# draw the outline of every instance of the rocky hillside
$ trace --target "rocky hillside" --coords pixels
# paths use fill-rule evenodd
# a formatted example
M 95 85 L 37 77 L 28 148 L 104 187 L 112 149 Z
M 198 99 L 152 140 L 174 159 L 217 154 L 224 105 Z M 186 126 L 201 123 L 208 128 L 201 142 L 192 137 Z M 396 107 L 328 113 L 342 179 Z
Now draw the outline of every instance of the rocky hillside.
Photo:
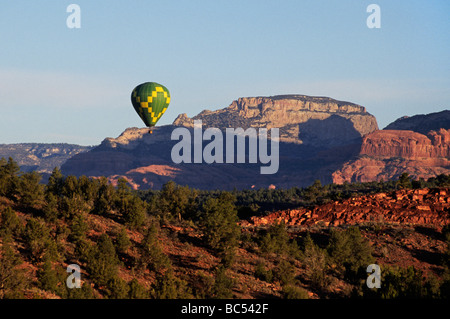
M 65 177 L 55 172 L 47 187 L 21 173 L 9 170 L 7 165 L 0 166 L 0 220 L 0 299 L 201 299 L 270 299 L 277 298 L 300 299 L 399 298 L 448 299 L 450 282 L 449 261 L 450 234 L 449 230 L 450 176 L 441 179 L 434 187 L 367 194 L 358 184 L 342 186 L 334 191 L 361 190 L 348 196 L 320 205 L 331 193 L 331 187 L 312 187 L 308 204 L 288 211 L 278 211 L 262 218 L 254 199 L 272 204 L 275 198 L 281 199 L 278 205 L 288 202 L 293 198 L 304 200 L 305 195 L 287 190 L 216 192 L 203 192 L 171 183 L 158 192 L 134 192 L 122 181 L 116 189 L 102 179 Z M 380 265 L 382 282 L 379 289 L 371 289 L 366 285 L 368 265 Z M 79 290 L 67 283 L 78 284 L 70 273 L 69 264 L 79 269 Z M 386 189 L 391 183 L 378 183 L 377 188 Z M 253 212 L 245 217 L 241 212 Z M 116 300 L 110 304 L 121 304 Z
M 56 144 L 36 143 L 21 143 L 19 144 L 0 144 L 0 158 L 13 158 L 19 165 L 23 171 L 30 171 L 34 170 L 41 173 L 51 173 L 55 167 L 59 167 L 69 158 L 77 154 L 89 151 L 93 147 L 61 143 Z
M 320 224 L 324 226 L 336 226 L 344 224 L 349 225 L 368 223 L 372 222 L 379 223 L 390 223 L 402 225 L 418 225 L 430 227 L 430 226 L 439 228 L 450 223 L 450 189 L 446 188 L 440 189 L 406 189 L 394 191 L 387 193 L 380 193 L 337 201 L 312 208 L 304 208 L 278 211 L 263 217 L 258 216 L 252 217 L 250 223 L 245 225 L 259 226 L 282 222 L 289 226 L 311 225 Z
M 384 128 L 386 130 L 411 130 L 419 133 L 426 134 L 432 130 L 437 131 L 441 128 L 450 129 L 450 110 L 445 110 L 443 111 L 434 113 L 417 115 L 410 117 L 406 116 L 398 119 Z

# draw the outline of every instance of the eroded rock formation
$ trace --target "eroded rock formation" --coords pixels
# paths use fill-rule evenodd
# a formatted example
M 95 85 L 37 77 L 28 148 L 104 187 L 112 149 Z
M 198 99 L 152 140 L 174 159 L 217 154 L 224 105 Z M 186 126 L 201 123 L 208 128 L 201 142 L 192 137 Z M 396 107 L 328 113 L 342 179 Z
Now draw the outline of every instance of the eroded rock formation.
M 441 129 L 438 131 L 431 131 L 426 135 L 412 131 L 392 130 L 386 130 L 376 131 L 370 134 L 366 135 L 363 139 L 359 156 L 352 160 L 346 163 L 338 170 L 332 174 L 333 182 L 337 183 L 350 182 L 363 182 L 385 180 L 390 180 L 397 177 L 405 172 L 409 173 L 414 179 L 421 178 L 426 179 L 441 174 L 450 174 L 450 130 Z
M 281 95 L 270 97 L 246 97 L 233 101 L 229 107 L 215 111 L 206 110 L 191 118 L 184 114 L 179 115 L 173 124 L 177 126 L 193 127 L 193 120 L 202 120 L 204 127 L 216 127 L 221 129 L 241 127 L 245 129 L 251 127 L 280 128 L 280 140 L 284 142 L 301 143 L 308 145 L 333 146 L 346 144 L 350 141 L 360 138 L 365 135 L 378 129 L 378 125 L 374 116 L 368 113 L 364 107 L 350 102 L 339 101 L 326 97 L 314 97 L 302 95 Z
M 148 134 L 148 129 L 134 128 L 126 129 L 118 138 L 107 138 L 97 147 L 88 153 L 73 157 L 63 165 L 62 170 L 64 174 L 96 176 L 105 175 L 113 182 L 122 177 L 126 177 L 135 188 L 160 188 L 166 181 L 173 180 L 179 184 L 204 189 L 225 189 L 259 187 L 278 187 L 309 186 L 318 176 L 325 182 L 331 182 L 330 174 L 357 153 L 362 136 L 377 129 L 376 119 L 361 106 L 324 97 L 312 97 L 300 95 L 242 98 L 233 102 L 229 107 L 215 111 L 204 111 L 192 118 L 182 114 L 170 125 L 155 128 L 153 134 Z M 172 147 L 179 141 L 171 141 L 171 132 L 180 125 L 192 130 L 194 120 L 202 120 L 203 128 L 216 127 L 225 132 L 225 128 L 279 128 L 280 138 L 280 169 L 275 175 L 260 175 L 260 164 L 238 163 L 210 164 L 202 163 L 174 164 L 171 158 Z M 203 142 L 204 147 L 208 142 Z

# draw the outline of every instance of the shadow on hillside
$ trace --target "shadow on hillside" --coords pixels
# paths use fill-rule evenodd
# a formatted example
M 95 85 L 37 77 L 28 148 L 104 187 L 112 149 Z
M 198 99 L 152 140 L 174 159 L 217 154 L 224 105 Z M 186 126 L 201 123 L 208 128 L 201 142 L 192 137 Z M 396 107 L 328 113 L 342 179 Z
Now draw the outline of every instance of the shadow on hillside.
M 175 266 L 192 270 L 202 270 L 209 269 L 209 267 L 201 267 L 195 264 L 199 262 L 199 258 L 198 257 L 186 256 L 174 254 L 170 254 L 170 257 L 171 261 Z
M 441 254 L 437 252 L 433 252 L 422 249 L 409 249 L 412 255 L 419 260 L 426 263 L 437 266 L 440 266 L 442 262 L 442 254 Z
M 415 231 L 419 233 L 427 236 L 432 238 L 436 240 L 440 240 L 444 239 L 441 237 L 443 237 L 441 233 L 430 227 L 418 226 L 414 227 Z
M 299 129 L 299 133 L 298 138 L 304 142 L 304 145 L 316 145 L 322 148 L 327 148 L 351 144 L 361 141 L 361 135 L 355 128 L 351 120 L 345 118 L 337 115 L 333 115 L 323 120 L 315 119 L 311 119 L 298 125 Z

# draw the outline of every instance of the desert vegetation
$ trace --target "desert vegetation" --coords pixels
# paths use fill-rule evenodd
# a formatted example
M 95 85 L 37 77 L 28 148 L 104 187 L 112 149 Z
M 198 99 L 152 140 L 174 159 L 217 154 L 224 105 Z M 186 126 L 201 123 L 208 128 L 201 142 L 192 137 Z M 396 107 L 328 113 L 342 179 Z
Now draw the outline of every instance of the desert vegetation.
M 242 228 L 240 222 L 248 217 L 290 207 L 309 207 L 345 198 L 403 188 L 441 187 L 450 185 L 450 176 L 442 175 L 426 180 L 412 180 L 405 173 L 397 181 L 335 185 L 322 185 L 318 181 L 309 187 L 269 190 L 202 191 L 168 182 L 158 191 L 133 191 L 124 178 L 114 187 L 106 178 L 63 176 L 56 167 L 45 185 L 40 182 L 40 175 L 35 172 L 22 172 L 12 158 L 0 160 L 0 298 L 116 298 L 120 299 L 231 298 L 449 298 L 449 247 L 450 233 L 448 225 L 441 228 L 418 232 L 415 228 L 380 224 L 327 227 L 319 225 L 293 230 L 282 223 L 271 224 L 265 227 Z M 425 272 L 413 264 L 397 263 L 382 264 L 382 255 L 390 251 L 375 251 L 373 242 L 387 232 L 398 232 L 392 243 L 402 248 L 401 236 L 421 236 L 435 242 L 436 247 L 446 247 L 434 252 L 431 270 Z M 369 289 L 366 284 L 367 266 L 373 263 L 380 263 L 382 275 L 382 289 Z M 69 289 L 66 284 L 67 274 L 66 269 L 71 263 L 81 266 L 81 289 Z

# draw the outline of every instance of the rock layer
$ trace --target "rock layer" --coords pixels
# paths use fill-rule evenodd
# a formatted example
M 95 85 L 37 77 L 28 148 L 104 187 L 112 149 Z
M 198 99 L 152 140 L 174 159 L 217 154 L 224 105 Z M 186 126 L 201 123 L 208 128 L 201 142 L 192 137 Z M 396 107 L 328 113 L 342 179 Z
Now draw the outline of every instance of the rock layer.
M 34 170 L 43 174 L 50 174 L 55 167 L 60 167 L 66 160 L 75 155 L 81 153 L 86 152 L 92 149 L 92 147 L 61 143 L 21 143 L 17 144 L 0 144 L 0 158 L 13 158 L 23 171 L 30 171 Z
M 190 119 L 185 113 L 178 116 L 173 125 L 180 126 L 193 127 L 193 120 L 202 120 L 204 127 L 216 127 L 221 129 L 241 127 L 245 129 L 251 127 L 280 128 L 280 141 L 314 145 L 319 143 L 323 146 L 330 146 L 343 145 L 378 129 L 378 125 L 374 116 L 368 113 L 364 107 L 353 103 L 335 100 L 327 97 L 314 97 L 302 95 L 281 95 L 270 97 L 246 97 L 233 101 L 229 107 L 215 111 L 206 110 Z
M 431 131 L 426 135 L 411 131 L 395 130 L 384 130 L 374 132 L 364 137 L 361 148 L 361 155 L 365 155 L 375 157 L 393 157 L 416 158 L 435 158 L 450 157 L 450 130 L 441 129 L 438 131 Z
M 384 180 L 390 180 L 396 178 L 405 172 L 409 173 L 414 179 L 421 178 L 426 179 L 441 174 L 450 174 L 450 130 L 441 129 L 438 131 L 431 131 L 426 135 L 411 131 L 393 130 L 387 130 L 377 131 L 367 135 L 363 139 L 360 152 L 358 157 L 346 163 L 338 170 L 332 174 L 333 183 L 354 182 L 364 182 Z

